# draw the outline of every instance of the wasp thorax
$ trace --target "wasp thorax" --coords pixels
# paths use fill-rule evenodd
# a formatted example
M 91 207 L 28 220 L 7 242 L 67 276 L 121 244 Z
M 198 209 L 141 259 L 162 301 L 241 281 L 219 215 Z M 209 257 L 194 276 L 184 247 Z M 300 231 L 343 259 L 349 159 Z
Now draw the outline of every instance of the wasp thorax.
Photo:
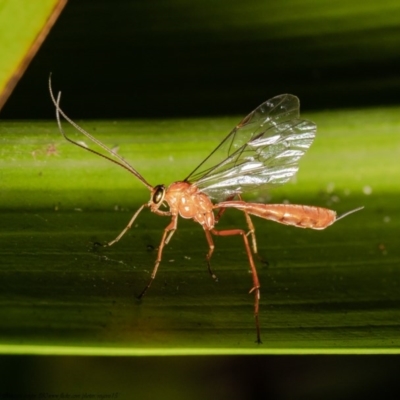
M 162 202 L 164 198 L 165 194 L 165 189 L 164 185 L 158 185 L 154 188 L 154 192 L 152 197 L 152 201 L 154 204 L 158 204 Z

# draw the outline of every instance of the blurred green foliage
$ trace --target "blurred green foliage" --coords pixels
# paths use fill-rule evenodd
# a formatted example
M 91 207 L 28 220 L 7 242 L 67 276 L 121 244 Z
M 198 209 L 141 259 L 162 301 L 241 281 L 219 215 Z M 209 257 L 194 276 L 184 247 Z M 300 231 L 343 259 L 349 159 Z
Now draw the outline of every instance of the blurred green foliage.
M 273 1 L 253 0 L 244 2 L 195 0 L 187 3 L 177 0 L 134 1 L 130 0 L 118 0 L 112 3 L 107 0 L 71 0 L 17 89 L 2 113 L 4 118 L 48 118 L 52 116 L 52 110 L 45 87 L 49 72 L 53 72 L 55 88 L 61 88 L 65 94 L 64 105 L 80 118 L 128 118 L 223 115 L 229 115 L 253 108 L 266 99 L 282 93 L 292 93 L 298 95 L 307 109 L 318 109 L 397 104 L 400 85 L 399 21 L 400 3 L 395 0 L 375 2 L 336 0 L 332 1 L 296 0 Z
M 55 0 L 42 0 L 38 2 L 34 2 L 27 0 L 4 1 L 0 2 L 0 47 L 1 51 L 0 76 L 0 110 L 17 82 L 44 39 L 48 28 L 53 24 L 48 22 L 52 16 L 55 17 L 58 13 L 57 9 L 62 8 L 65 1 Z

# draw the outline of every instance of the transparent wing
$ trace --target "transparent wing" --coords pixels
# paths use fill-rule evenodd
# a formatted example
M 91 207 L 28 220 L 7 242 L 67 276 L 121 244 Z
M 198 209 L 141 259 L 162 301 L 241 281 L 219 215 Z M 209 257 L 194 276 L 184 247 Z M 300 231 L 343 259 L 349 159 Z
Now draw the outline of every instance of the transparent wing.
M 243 119 L 221 143 L 185 180 L 196 184 L 198 188 L 212 198 L 219 200 L 267 186 L 269 187 L 284 184 L 297 172 L 299 160 L 311 145 L 315 137 L 316 126 L 313 122 L 299 119 L 299 102 L 298 97 L 284 93 L 265 102 Z

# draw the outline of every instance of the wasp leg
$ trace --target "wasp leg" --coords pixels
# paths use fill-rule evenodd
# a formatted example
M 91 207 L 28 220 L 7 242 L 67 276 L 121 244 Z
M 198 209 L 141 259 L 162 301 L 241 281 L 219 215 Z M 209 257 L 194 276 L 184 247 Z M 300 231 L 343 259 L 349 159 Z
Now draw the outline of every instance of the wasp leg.
M 128 230 L 132 228 L 133 223 L 139 214 L 147 204 L 144 204 L 138 209 L 131 219 L 128 224 L 118 236 L 113 240 L 103 245 L 104 247 L 108 247 L 111 246 L 120 240 Z
M 210 231 L 205 229 L 205 233 L 207 241 L 209 246 L 209 250 L 206 256 L 208 270 L 212 278 L 216 281 L 218 281 L 218 279 L 211 267 L 211 265 L 210 261 L 215 248 L 214 244 Z
M 177 215 L 172 215 L 172 219 L 168 226 L 164 230 L 164 232 L 158 249 L 157 258 L 153 270 L 151 274 L 150 280 L 138 297 L 139 300 L 144 296 L 147 291 L 155 278 L 159 265 L 162 259 L 162 254 L 164 246 L 168 243 L 173 235 L 177 228 Z
M 223 230 L 219 231 L 215 229 L 211 229 L 210 231 L 213 235 L 220 236 L 226 236 L 241 235 L 244 241 L 244 244 L 248 258 L 252 274 L 253 286 L 249 292 L 250 293 L 254 293 L 254 314 L 256 327 L 257 339 L 257 343 L 261 343 L 260 329 L 259 320 L 259 312 L 260 290 L 260 285 L 251 250 L 247 236 L 245 231 L 239 229 Z

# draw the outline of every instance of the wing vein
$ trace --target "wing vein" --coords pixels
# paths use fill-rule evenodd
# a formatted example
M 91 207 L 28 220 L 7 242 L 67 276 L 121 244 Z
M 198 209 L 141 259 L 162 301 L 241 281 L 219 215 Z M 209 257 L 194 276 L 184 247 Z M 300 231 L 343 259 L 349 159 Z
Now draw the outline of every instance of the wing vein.
M 295 175 L 298 169 L 298 162 L 311 145 L 315 137 L 316 127 L 313 122 L 300 119 L 299 114 L 299 101 L 296 96 L 285 94 L 273 98 L 263 103 L 243 119 L 216 148 L 185 180 L 194 183 L 202 192 L 219 201 L 243 193 L 255 190 L 264 187 L 272 187 L 285 183 Z

